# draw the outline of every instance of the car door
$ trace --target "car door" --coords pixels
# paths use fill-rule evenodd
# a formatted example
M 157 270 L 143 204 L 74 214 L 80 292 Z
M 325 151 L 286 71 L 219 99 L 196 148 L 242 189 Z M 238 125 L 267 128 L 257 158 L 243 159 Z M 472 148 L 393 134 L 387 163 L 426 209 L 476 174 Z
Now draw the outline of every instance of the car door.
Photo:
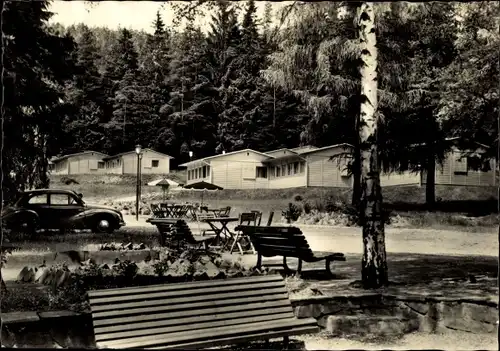
M 36 212 L 39 218 L 39 224 L 40 228 L 46 229 L 50 222 L 48 219 L 49 210 L 48 193 L 35 193 L 30 196 L 26 201 L 23 206 L 25 208 L 32 211 Z
M 76 228 L 80 227 L 82 223 L 76 223 L 70 220 L 76 215 L 84 211 L 83 205 L 73 195 L 66 193 L 51 193 L 49 198 L 50 210 L 50 216 L 53 222 L 53 228 Z

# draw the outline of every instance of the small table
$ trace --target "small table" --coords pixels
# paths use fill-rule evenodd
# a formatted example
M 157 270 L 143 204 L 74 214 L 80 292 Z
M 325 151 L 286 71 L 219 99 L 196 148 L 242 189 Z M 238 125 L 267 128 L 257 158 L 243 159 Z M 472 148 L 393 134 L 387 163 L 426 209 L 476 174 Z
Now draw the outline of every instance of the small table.
M 207 213 L 211 212 L 217 217 L 223 217 L 223 212 L 224 214 L 227 210 L 227 208 L 211 208 L 205 207 L 203 208 Z
M 205 222 L 209 224 L 212 229 L 215 233 L 216 237 L 215 242 L 220 243 L 221 235 L 224 234 L 225 238 L 234 239 L 234 234 L 227 227 L 228 223 L 233 222 L 238 222 L 240 218 L 236 217 L 217 217 L 215 218 L 207 218 L 203 220 Z M 223 249 L 230 243 L 230 240 L 220 247 Z M 217 226 L 216 223 L 220 223 L 220 227 Z

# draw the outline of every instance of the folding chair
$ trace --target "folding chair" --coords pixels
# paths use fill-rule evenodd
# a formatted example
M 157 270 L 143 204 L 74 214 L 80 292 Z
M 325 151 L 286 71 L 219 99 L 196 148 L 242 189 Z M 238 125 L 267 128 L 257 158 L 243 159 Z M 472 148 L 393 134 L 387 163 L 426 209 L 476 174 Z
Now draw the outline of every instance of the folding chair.
M 250 225 L 257 226 L 257 221 L 259 216 L 258 211 L 252 211 L 254 212 L 241 213 L 239 217 L 240 217 L 239 225 Z M 243 249 L 239 241 L 241 238 L 245 237 L 240 230 L 239 232 L 238 230 L 235 237 L 232 246 L 231 244 L 230 253 L 234 252 L 233 251 L 235 246 L 237 245 L 240 252 L 243 256 L 244 252 Z M 254 254 L 256 254 L 256 251 L 250 239 L 251 238 L 246 238 L 249 240 L 251 248 Z

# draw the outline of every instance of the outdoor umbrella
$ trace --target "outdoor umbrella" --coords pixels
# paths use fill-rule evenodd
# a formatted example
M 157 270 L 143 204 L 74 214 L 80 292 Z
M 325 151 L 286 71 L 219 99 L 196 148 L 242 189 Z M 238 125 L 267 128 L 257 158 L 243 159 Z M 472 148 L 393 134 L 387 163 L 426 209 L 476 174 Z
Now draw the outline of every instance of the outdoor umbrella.
M 165 179 L 163 179 L 156 183 L 156 186 L 160 186 L 162 188 L 163 194 L 163 201 L 166 201 L 167 193 L 170 186 L 170 184 L 167 179 L 163 178 Z

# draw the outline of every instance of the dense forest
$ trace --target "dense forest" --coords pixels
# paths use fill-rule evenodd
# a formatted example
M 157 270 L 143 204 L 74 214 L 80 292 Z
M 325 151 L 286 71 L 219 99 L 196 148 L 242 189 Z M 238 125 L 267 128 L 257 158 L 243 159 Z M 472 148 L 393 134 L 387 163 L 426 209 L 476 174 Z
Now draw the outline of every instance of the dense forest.
M 4 40 L 3 154 L 2 167 L 5 187 L 23 187 L 46 183 L 47 160 L 52 156 L 86 150 L 95 150 L 111 154 L 131 150 L 137 143 L 174 156 L 177 165 L 189 159 L 188 150 L 197 158 L 244 148 L 264 150 L 308 144 L 320 147 L 337 143 L 358 143 L 358 125 L 360 98 L 359 47 L 355 22 L 357 4 L 337 2 L 297 3 L 275 14 L 267 4 L 263 17 L 258 18 L 254 1 L 239 3 L 224 1 L 211 2 L 211 27 L 202 31 L 188 15 L 185 26 L 166 26 L 160 12 L 151 21 L 153 32 L 89 27 L 83 24 L 69 27 L 49 23 L 48 1 L 24 2 L 7 2 L 3 16 Z M 417 3 L 375 3 L 378 56 L 378 136 L 381 165 L 384 170 L 400 171 L 425 169 L 442 157 L 447 147 L 446 138 L 459 136 L 465 147 L 472 141 L 490 146 L 487 157 L 496 157 L 498 150 L 498 68 L 500 39 L 498 5 L 493 2 L 456 3 L 447 2 Z

